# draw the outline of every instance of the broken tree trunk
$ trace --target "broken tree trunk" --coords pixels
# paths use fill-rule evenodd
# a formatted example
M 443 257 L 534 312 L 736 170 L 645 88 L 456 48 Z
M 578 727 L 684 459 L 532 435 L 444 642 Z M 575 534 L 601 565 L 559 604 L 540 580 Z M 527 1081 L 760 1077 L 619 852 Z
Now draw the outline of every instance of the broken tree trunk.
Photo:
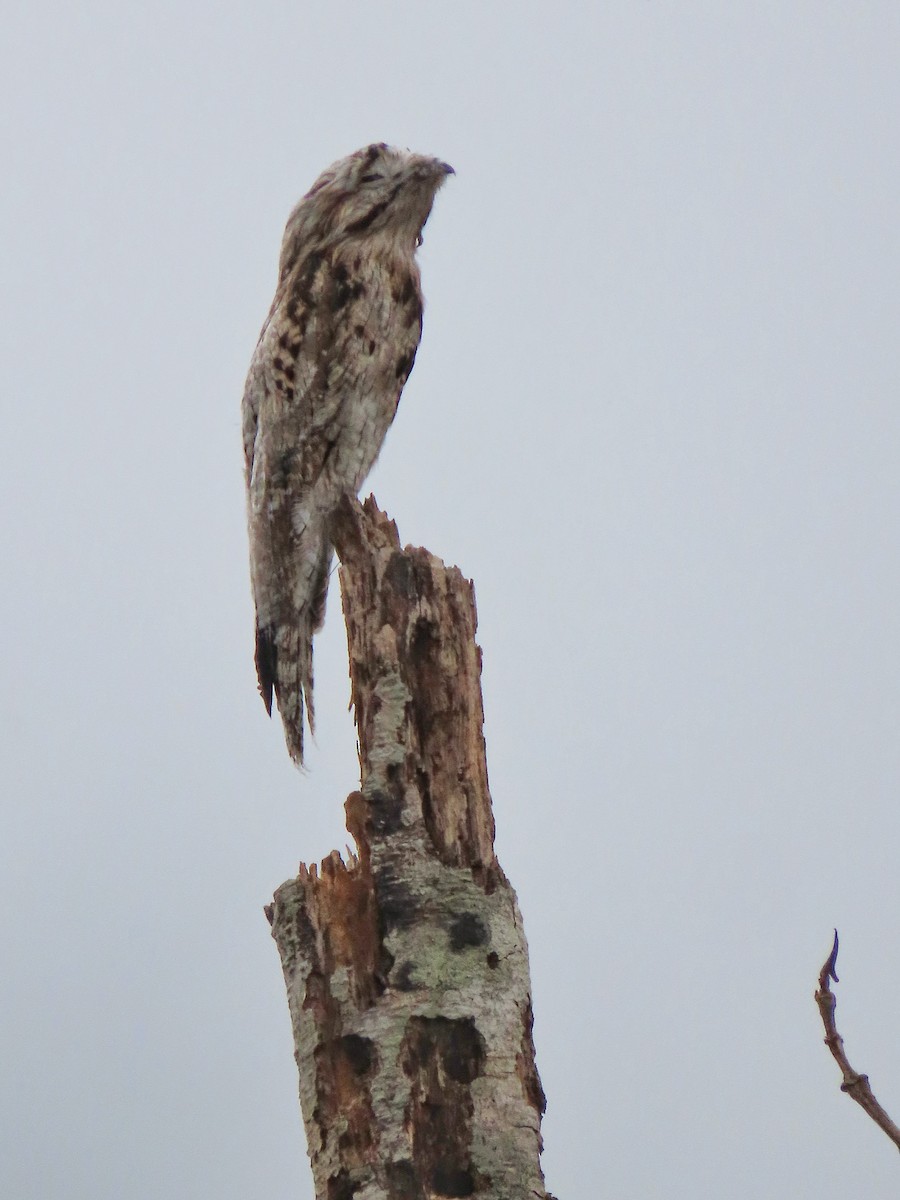
M 337 852 L 281 886 L 267 911 L 282 961 L 292 1021 L 302 1107 L 318 1200 L 405 1200 L 473 1196 L 486 1200 L 544 1200 L 540 1128 L 544 1099 L 534 1060 L 527 946 L 515 895 L 493 852 L 494 827 L 486 770 L 474 596 L 471 583 L 423 549 L 401 549 L 396 528 L 369 499 L 364 506 L 348 498 L 334 520 L 333 535 L 338 552 L 361 770 L 361 788 L 346 801 L 347 824 L 358 849 L 345 863 Z

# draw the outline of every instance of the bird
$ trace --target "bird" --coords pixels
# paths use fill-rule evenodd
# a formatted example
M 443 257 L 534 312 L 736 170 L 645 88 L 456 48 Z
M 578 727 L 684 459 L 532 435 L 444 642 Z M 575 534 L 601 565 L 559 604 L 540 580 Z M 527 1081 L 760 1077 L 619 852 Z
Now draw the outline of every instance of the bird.
M 415 360 L 422 332 L 423 297 L 416 253 L 437 192 L 454 169 L 441 159 L 374 142 L 339 160 L 324 170 L 289 215 L 281 244 L 276 292 L 251 359 L 241 407 L 252 590 L 256 613 L 255 662 L 259 691 L 270 718 L 276 700 L 290 758 L 302 768 L 304 751 L 304 709 L 311 734 L 314 730 L 312 638 L 323 624 L 333 550 L 328 530 L 330 516 L 346 492 L 356 495 L 377 458 Z

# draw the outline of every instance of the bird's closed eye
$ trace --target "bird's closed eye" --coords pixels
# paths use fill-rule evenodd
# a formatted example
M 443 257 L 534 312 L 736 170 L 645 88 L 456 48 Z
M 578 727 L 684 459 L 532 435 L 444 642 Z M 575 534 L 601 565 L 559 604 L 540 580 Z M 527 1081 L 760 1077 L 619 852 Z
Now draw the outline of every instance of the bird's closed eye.
M 383 179 L 383 175 L 379 173 L 369 173 L 363 176 L 362 175 L 360 182 L 365 183 L 378 181 Z

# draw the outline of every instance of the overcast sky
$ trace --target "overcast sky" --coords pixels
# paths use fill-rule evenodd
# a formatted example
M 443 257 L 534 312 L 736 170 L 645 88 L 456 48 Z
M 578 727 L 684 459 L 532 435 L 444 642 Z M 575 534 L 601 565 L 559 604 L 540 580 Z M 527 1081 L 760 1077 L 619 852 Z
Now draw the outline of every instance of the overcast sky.
M 458 171 L 439 195 L 420 255 L 428 309 L 421 352 L 370 486 L 401 531 L 475 579 L 483 650 L 487 745 L 500 859 L 518 892 L 530 943 L 539 1070 L 548 1096 L 544 1163 L 549 1188 L 563 1199 L 895 1197 L 897 1152 L 840 1089 L 811 995 L 835 925 L 841 930 L 837 1016 L 853 1062 L 900 1121 L 900 744 L 900 462 L 899 7 L 891 2 L 614 0 L 610 3 L 247 3 L 6 1 L 0 43 L 3 430 L 2 757 L 6 796 L 0 852 L 0 1194 L 12 1200 L 305 1200 L 312 1198 L 283 980 L 261 907 L 298 864 L 344 846 L 342 802 L 358 778 L 338 589 L 317 647 L 318 742 L 301 777 L 255 693 L 238 407 L 251 352 L 273 292 L 280 237 L 288 211 L 327 163 L 375 139 L 442 156 Z

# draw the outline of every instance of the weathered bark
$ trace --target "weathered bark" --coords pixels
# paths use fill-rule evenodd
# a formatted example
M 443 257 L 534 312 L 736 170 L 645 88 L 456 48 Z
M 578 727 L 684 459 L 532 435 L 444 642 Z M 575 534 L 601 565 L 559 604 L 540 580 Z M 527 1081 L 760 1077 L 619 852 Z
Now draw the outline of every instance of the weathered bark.
M 347 825 L 358 847 L 345 863 L 337 852 L 280 886 L 268 911 L 286 979 L 300 1079 L 300 1096 L 318 1200 L 405 1200 L 473 1196 L 488 1200 L 546 1197 L 539 1160 L 544 1099 L 534 1060 L 527 948 L 516 897 L 493 852 L 494 827 L 486 771 L 474 596 L 471 583 L 423 549 L 401 549 L 396 528 L 369 499 L 363 507 L 348 498 L 334 522 L 350 656 L 352 697 L 359 737 L 361 788 L 346 801 Z

